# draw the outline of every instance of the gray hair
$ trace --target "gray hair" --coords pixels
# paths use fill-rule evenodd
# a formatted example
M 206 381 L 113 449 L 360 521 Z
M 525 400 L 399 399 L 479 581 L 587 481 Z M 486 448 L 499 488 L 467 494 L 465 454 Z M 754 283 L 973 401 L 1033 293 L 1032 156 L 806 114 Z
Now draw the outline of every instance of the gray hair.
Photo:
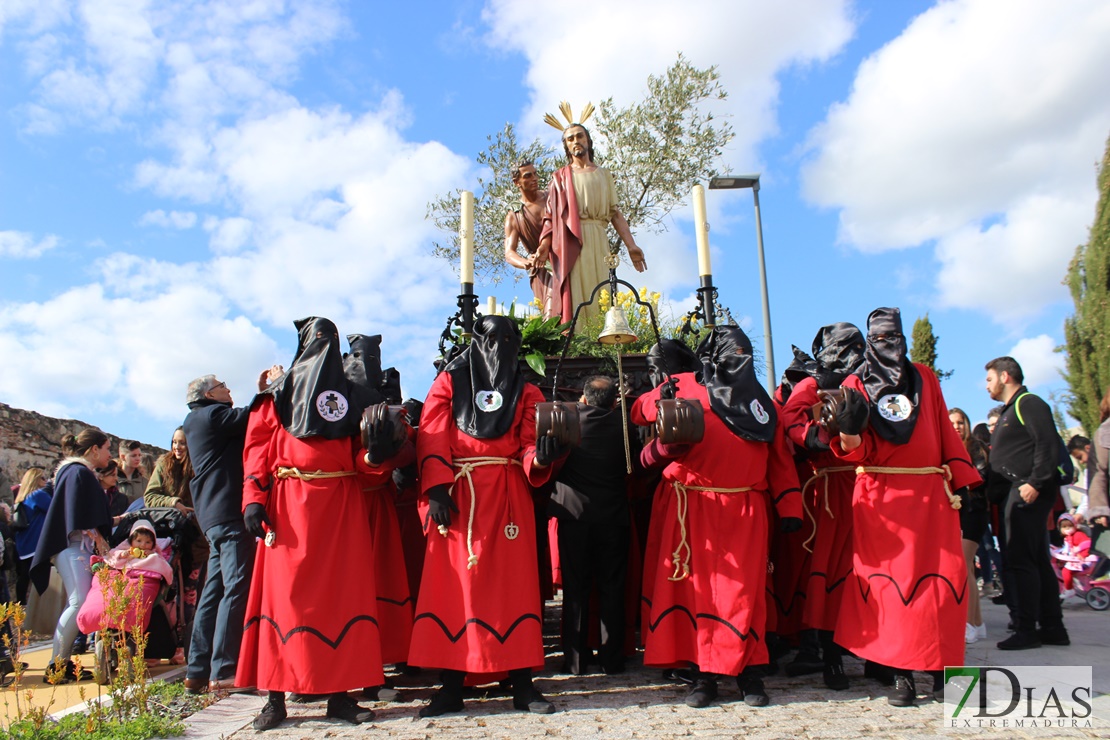
M 216 377 L 213 373 L 196 378 L 189 383 L 186 396 L 186 403 L 190 404 L 199 402 L 205 399 L 207 392 L 217 385 Z

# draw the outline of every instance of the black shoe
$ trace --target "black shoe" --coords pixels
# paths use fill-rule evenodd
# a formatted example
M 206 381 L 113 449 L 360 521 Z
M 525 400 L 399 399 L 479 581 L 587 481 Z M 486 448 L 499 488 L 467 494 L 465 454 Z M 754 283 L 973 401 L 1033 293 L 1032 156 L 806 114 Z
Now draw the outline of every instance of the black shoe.
M 555 712 L 555 707 L 533 686 L 520 695 L 514 695 L 513 702 L 513 707 L 521 711 L 525 711 L 538 714 L 551 714 Z
M 706 678 L 698 678 L 694 683 L 685 700 L 686 705 L 693 708 L 704 708 L 710 705 L 718 696 L 717 682 L 715 680 Z
M 1019 631 L 996 644 L 999 650 L 1021 650 L 1038 648 L 1043 645 L 1036 632 L 1025 632 Z
M 991 598 L 992 603 L 997 605 L 1001 605 L 1006 604 L 1006 600 L 1005 595 L 1001 593 Z
M 795 677 L 819 672 L 823 670 L 824 664 L 819 654 L 803 648 L 798 650 L 794 658 L 785 665 L 785 674 L 789 677 Z
M 662 676 L 664 680 L 684 683 L 693 685 L 694 681 L 692 673 L 687 669 L 672 668 L 672 669 L 663 669 Z
M 326 717 L 333 719 L 339 719 L 356 725 L 371 721 L 374 717 L 373 711 L 362 707 L 353 699 L 345 694 L 338 694 L 330 697 L 327 702 Z
M 764 687 L 762 679 L 758 677 L 741 674 L 737 679 L 737 684 L 745 703 L 750 706 L 757 707 L 765 706 L 769 704 L 769 698 Z
M 86 654 L 88 651 L 88 636 L 84 634 L 79 634 L 72 644 L 71 654 Z
M 91 671 L 83 669 L 78 673 L 76 669 L 76 665 L 71 661 L 66 661 L 63 665 L 62 670 L 55 681 L 51 681 L 51 677 L 55 672 L 52 664 L 48 665 L 44 673 L 43 683 L 53 683 L 57 685 L 69 684 L 74 682 L 91 681 L 94 677 Z
M 889 687 L 894 685 L 894 675 L 892 669 L 884 665 L 870 661 L 866 661 L 864 668 L 864 677 L 878 681 L 881 685 Z
M 844 671 L 843 665 L 841 660 L 837 660 L 836 662 L 825 664 L 823 670 L 823 677 L 825 685 L 831 690 L 840 691 L 849 688 L 849 682 Z
M 601 668 L 606 675 L 616 675 L 625 673 L 626 669 L 625 663 L 623 661 L 618 663 L 614 663 L 610 665 L 605 665 Z
M 419 717 L 426 718 L 434 717 L 449 713 L 459 712 L 463 710 L 463 700 L 460 696 L 440 690 L 432 696 L 431 701 L 417 712 Z
M 1058 646 L 1066 646 L 1070 645 L 1070 637 L 1065 627 L 1061 626 L 1054 628 L 1043 628 L 1039 629 L 1037 634 L 1040 640 L 1043 645 Z
M 279 726 L 287 717 L 287 712 L 284 703 L 278 704 L 274 702 L 267 701 L 259 714 L 252 722 L 252 727 L 257 731 L 265 731 L 273 729 Z
M 888 702 L 890 706 L 902 707 L 913 706 L 916 698 L 916 687 L 912 675 L 896 674 L 894 677 L 894 687 L 888 695 Z
M 366 699 L 373 701 L 380 701 L 389 702 L 398 700 L 400 694 L 396 689 L 388 685 L 384 685 L 373 687 L 367 687 L 363 689 L 362 696 Z

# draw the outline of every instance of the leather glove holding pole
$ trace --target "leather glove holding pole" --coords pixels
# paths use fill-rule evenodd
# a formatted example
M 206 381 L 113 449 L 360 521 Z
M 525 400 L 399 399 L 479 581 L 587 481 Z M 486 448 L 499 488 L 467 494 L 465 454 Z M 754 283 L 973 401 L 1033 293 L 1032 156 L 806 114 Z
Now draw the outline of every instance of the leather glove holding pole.
M 844 388 L 844 399 L 837 405 L 835 414 L 840 433 L 848 435 L 859 435 L 866 426 L 869 418 L 869 405 L 867 399 L 857 391 L 849 388 Z
M 557 460 L 567 455 L 570 450 L 570 446 L 564 443 L 555 437 L 547 435 L 536 438 L 536 443 L 535 462 L 539 465 L 545 467 L 550 465 Z
M 802 528 L 803 520 L 796 517 L 786 517 L 781 520 L 780 527 L 781 533 L 786 534 L 797 532 Z

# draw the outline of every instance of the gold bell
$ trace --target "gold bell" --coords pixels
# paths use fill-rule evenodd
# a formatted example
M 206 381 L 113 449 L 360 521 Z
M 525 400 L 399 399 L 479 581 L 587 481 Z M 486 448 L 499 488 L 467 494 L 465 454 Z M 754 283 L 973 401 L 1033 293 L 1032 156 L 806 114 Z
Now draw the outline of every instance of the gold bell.
M 637 341 L 637 336 L 632 332 L 623 309 L 617 306 L 611 306 L 606 313 L 604 328 L 598 337 L 598 342 L 605 345 L 628 344 Z

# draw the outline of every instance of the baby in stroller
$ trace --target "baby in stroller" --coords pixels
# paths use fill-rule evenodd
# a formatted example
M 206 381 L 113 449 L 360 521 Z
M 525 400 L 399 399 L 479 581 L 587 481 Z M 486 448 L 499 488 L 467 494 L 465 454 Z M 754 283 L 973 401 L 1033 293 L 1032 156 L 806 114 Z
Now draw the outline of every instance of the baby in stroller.
M 1075 596 L 1075 581 L 1077 576 L 1087 576 L 1092 572 L 1098 559 L 1097 555 L 1092 555 L 1090 551 L 1091 545 L 1090 538 L 1077 527 L 1075 520 L 1069 513 L 1063 513 L 1058 519 L 1058 529 L 1063 539 L 1063 546 L 1051 549 L 1055 566 L 1062 584 L 1060 598 L 1062 600 Z
M 158 541 L 153 525 L 147 519 L 140 519 L 132 525 L 127 540 L 113 548 L 103 559 L 94 556 L 92 560 L 95 574 L 93 585 L 78 615 L 78 625 L 82 632 L 90 634 L 101 629 L 114 629 L 129 632 L 138 628 L 147 631 L 156 600 L 164 586 L 172 585 L 174 578 L 171 562 L 172 555 L 169 538 Z M 99 572 L 105 568 L 120 572 L 126 580 L 122 592 L 129 602 L 127 609 L 121 614 L 119 609 L 109 608 L 114 591 L 111 574 Z

